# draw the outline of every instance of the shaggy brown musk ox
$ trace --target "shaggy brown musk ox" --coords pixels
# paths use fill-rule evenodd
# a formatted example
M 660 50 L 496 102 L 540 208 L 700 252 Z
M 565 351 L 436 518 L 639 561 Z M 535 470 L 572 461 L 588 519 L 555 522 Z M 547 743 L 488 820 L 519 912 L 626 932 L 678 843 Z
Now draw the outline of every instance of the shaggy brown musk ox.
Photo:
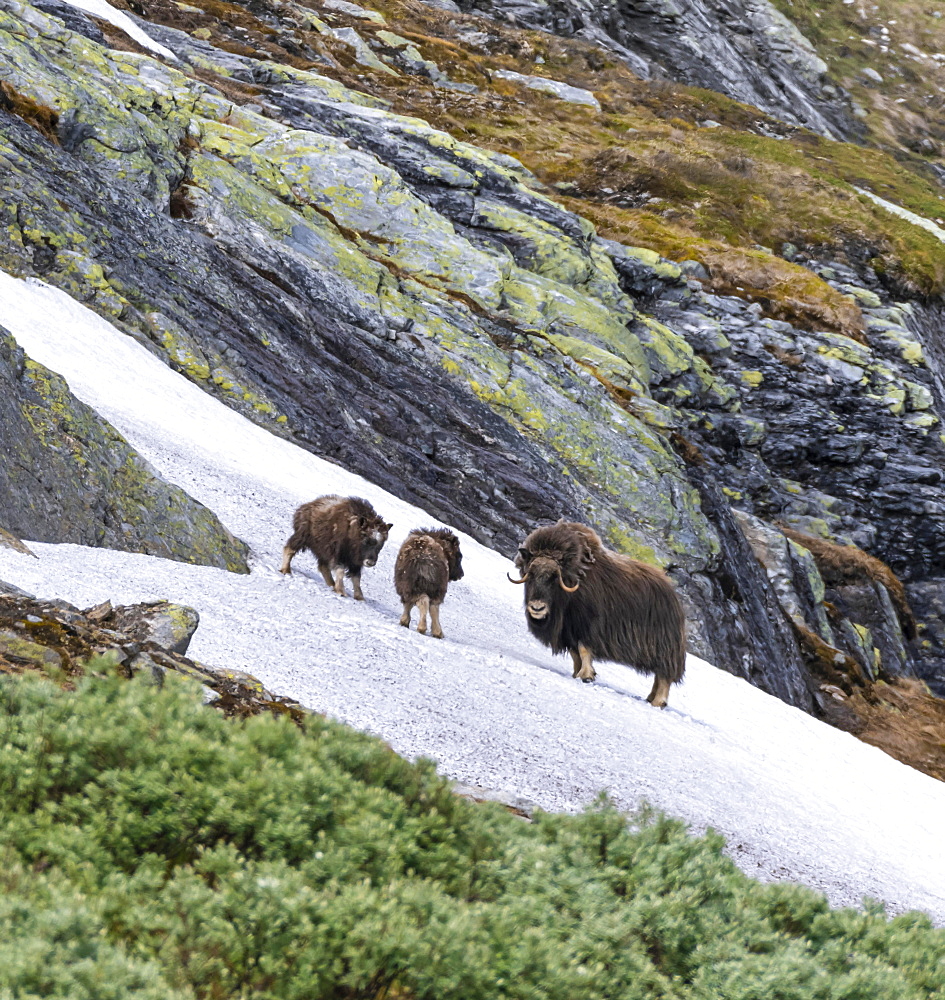
M 439 606 L 445 598 L 449 582 L 463 578 L 462 561 L 459 538 L 449 529 L 413 529 L 399 550 L 395 566 L 395 588 L 403 604 L 403 613 L 400 620 L 402 626 L 409 628 L 412 608 L 416 604 L 419 609 L 418 633 L 426 634 L 428 610 L 430 615 L 432 637 L 442 638 L 443 634 L 439 619 Z
M 362 567 L 375 565 L 392 525 L 384 522 L 367 500 L 354 497 L 345 498 L 337 495 L 327 495 L 302 505 L 296 510 L 293 521 L 293 533 L 284 548 L 281 573 L 291 574 L 291 561 L 298 551 L 308 549 L 315 555 L 319 569 L 326 583 L 340 595 L 345 597 L 344 576 L 346 572 L 352 581 L 353 595 L 356 600 L 364 600 L 360 582 Z
M 656 678 L 647 700 L 657 707 L 665 707 L 670 686 L 682 678 L 685 667 L 685 615 L 671 580 L 659 569 L 605 549 L 594 530 L 579 523 L 559 521 L 556 525 L 536 529 L 524 541 L 515 560 L 522 578 L 511 582 L 525 584 L 525 608 L 529 631 L 556 653 L 567 650 L 572 656 L 575 676 L 588 683 L 595 678 L 593 658 L 621 663 Z

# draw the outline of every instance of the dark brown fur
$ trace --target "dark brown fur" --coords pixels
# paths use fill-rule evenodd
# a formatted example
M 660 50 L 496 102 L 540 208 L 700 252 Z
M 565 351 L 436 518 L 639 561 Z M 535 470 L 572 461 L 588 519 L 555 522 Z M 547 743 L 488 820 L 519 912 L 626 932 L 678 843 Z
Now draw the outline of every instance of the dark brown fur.
M 427 610 L 430 614 L 432 635 L 437 638 L 444 637 L 439 620 L 439 606 L 446 597 L 448 583 L 463 578 L 462 559 L 458 537 L 447 529 L 413 529 L 403 543 L 397 557 L 395 568 L 395 589 L 404 606 L 400 624 L 409 629 L 411 612 L 415 603 L 419 608 L 418 632 L 425 634 Z
M 325 582 L 339 594 L 345 597 L 344 580 L 345 572 L 351 578 L 355 600 L 364 600 L 359 583 L 363 566 L 374 566 L 392 525 L 384 522 L 368 501 L 354 497 L 345 498 L 335 495 L 328 495 L 302 505 L 296 510 L 293 521 L 294 532 L 286 544 L 281 572 L 285 574 L 291 573 L 291 562 L 297 552 L 308 548 L 314 555 Z
M 597 533 L 585 525 L 562 521 L 532 532 L 523 544 L 515 561 L 525 581 L 525 605 L 529 631 L 556 653 L 570 651 L 574 664 L 574 675 L 586 681 L 594 680 L 593 658 L 610 660 L 656 676 L 649 700 L 659 708 L 665 705 L 670 685 L 681 680 L 685 667 L 685 615 L 671 580 L 659 569 L 605 549 Z M 569 594 L 563 586 L 578 588 Z
M 896 609 L 902 631 L 907 640 L 916 637 L 916 623 L 901 581 L 885 563 L 856 547 L 841 545 L 796 531 L 780 523 L 778 528 L 787 537 L 810 551 L 827 587 L 835 587 L 863 582 L 867 580 L 882 584 L 887 590 Z

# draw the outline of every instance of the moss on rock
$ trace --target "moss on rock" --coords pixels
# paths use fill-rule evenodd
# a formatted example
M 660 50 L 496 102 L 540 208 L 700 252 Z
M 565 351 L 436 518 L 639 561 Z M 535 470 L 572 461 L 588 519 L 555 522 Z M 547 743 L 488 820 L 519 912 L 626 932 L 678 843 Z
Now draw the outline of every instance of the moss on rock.
M 164 482 L 116 431 L 87 406 L 74 398 L 62 378 L 26 357 L 9 334 L 0 327 L 0 423 L 8 435 L 9 447 L 0 450 L 0 504 L 12 532 L 39 541 L 99 545 L 247 573 L 247 547 L 222 526 L 214 514 L 176 487 Z

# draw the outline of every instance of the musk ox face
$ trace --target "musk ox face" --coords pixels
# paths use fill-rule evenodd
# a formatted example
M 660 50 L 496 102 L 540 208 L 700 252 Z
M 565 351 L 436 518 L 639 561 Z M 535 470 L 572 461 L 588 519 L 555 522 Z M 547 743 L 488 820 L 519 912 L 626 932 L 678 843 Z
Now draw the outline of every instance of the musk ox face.
M 522 573 L 522 581 L 525 586 L 525 605 L 528 616 L 535 621 L 543 621 L 551 615 L 553 609 L 579 588 L 580 580 L 576 574 L 570 573 L 567 561 L 550 554 L 533 554 L 528 548 L 523 546 L 519 550 L 515 563 Z
M 462 566 L 462 555 L 460 549 L 459 541 L 454 535 L 447 543 L 444 548 L 449 568 L 449 579 L 452 583 L 463 578 L 464 574 Z
M 367 567 L 372 567 L 376 565 L 380 553 L 388 537 L 389 531 L 392 526 L 392 523 L 376 522 L 368 525 L 362 521 L 358 526 L 361 538 L 361 548 L 362 564 Z

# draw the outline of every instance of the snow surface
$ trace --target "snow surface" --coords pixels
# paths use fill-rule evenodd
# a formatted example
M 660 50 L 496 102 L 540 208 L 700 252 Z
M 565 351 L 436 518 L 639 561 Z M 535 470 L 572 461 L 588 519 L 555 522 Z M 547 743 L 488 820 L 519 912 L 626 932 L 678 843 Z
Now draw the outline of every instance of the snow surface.
M 463 535 L 465 578 L 452 586 L 441 616 L 447 639 L 439 641 L 400 629 L 391 573 L 397 548 L 409 528 L 438 522 L 364 480 L 267 433 L 169 369 L 144 348 L 59 290 L 0 274 L 0 320 L 31 356 L 66 377 L 74 393 L 112 422 L 166 477 L 209 506 L 254 549 L 254 569 L 248 576 L 104 549 L 30 543 L 39 560 L 0 548 L 0 577 L 42 597 L 60 597 L 85 608 L 108 598 L 117 603 L 166 597 L 199 608 L 202 620 L 189 652 L 204 663 L 247 669 L 276 691 L 383 737 L 405 756 L 430 756 L 454 779 L 522 795 L 551 810 L 578 810 L 604 788 L 624 808 L 645 799 L 701 830 L 711 825 L 727 837 L 730 853 L 745 871 L 765 879 L 792 879 L 823 890 L 833 903 L 858 904 L 864 895 L 884 900 L 892 911 L 919 907 L 945 924 L 945 861 L 940 842 L 945 825 L 945 786 L 694 657 L 664 712 L 645 703 L 650 681 L 621 666 L 600 663 L 595 685 L 571 680 L 569 659 L 553 657 L 526 633 L 520 589 L 506 582 L 507 560 Z M 395 527 L 376 569 L 364 571 L 365 604 L 342 598 L 326 589 L 309 554 L 297 555 L 291 579 L 276 572 L 296 505 L 328 492 L 366 496 Z
M 113 7 L 105 0 L 65 0 L 69 5 L 108 22 L 122 30 L 135 41 L 145 48 L 154 53 L 177 63 L 177 56 L 167 48 L 153 39 L 125 13 Z

